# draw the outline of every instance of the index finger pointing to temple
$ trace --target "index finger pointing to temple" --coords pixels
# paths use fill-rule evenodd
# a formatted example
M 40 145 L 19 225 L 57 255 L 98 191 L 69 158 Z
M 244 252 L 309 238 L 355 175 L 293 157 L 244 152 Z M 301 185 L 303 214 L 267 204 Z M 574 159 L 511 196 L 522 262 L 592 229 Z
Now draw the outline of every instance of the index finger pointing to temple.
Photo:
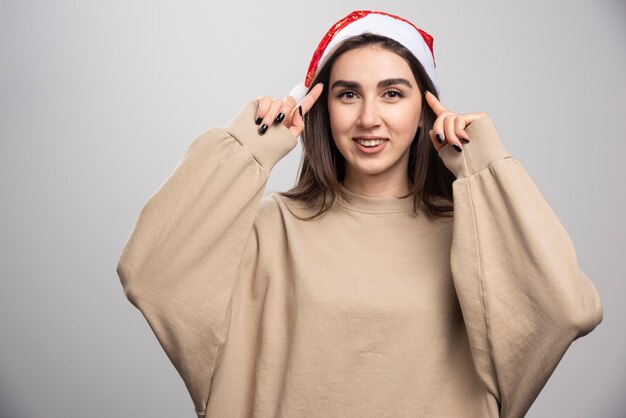
M 314 104 L 320 96 L 322 92 L 324 87 L 323 83 L 317 83 L 310 91 L 300 102 L 299 104 L 302 108 L 303 114 L 307 113 L 313 106 Z
M 427 91 L 425 97 L 426 100 L 428 104 L 432 109 L 437 116 L 443 112 L 449 110 L 444 106 L 443 106 L 436 96 L 429 91 Z

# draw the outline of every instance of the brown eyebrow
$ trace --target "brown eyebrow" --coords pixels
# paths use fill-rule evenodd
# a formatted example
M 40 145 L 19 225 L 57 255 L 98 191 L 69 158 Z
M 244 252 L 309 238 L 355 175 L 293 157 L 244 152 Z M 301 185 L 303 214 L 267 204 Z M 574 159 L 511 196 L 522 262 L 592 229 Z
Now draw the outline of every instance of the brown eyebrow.
M 398 84 L 403 85 L 409 88 L 413 88 L 411 84 L 408 80 L 401 78 L 389 78 L 378 82 L 378 88 L 383 88 Z M 361 88 L 361 84 L 355 81 L 343 80 L 337 80 L 332 84 L 331 89 L 339 87 L 351 88 L 357 90 Z

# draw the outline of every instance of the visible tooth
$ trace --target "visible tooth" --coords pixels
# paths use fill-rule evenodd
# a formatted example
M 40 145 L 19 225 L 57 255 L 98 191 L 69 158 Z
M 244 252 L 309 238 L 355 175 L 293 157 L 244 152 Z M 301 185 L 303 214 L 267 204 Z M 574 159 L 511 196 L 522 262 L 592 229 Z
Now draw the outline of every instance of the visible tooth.
M 357 140 L 360 144 L 368 146 L 372 146 L 380 144 L 381 144 L 386 141 L 381 139 L 379 140 L 361 140 L 359 139 Z

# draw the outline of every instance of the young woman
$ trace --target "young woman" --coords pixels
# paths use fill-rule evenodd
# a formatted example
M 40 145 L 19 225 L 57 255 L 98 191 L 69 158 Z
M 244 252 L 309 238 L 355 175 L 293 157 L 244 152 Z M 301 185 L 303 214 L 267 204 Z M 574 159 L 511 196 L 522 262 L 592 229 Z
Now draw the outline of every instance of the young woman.
M 579 268 L 570 237 L 521 164 L 504 147 L 492 120 L 486 113 L 457 114 L 439 103 L 431 36 L 403 18 L 377 11 L 355 11 L 332 26 L 314 53 L 304 85 L 282 100 L 265 96 L 249 101 L 227 125 L 209 129 L 193 141 L 178 166 L 144 205 L 116 267 L 128 299 L 141 311 L 189 390 L 198 417 L 518 417 L 524 416 L 571 343 L 595 328 L 602 321 L 602 304 L 593 283 Z M 302 137 L 303 157 L 296 186 L 287 192 L 263 194 L 271 169 Z

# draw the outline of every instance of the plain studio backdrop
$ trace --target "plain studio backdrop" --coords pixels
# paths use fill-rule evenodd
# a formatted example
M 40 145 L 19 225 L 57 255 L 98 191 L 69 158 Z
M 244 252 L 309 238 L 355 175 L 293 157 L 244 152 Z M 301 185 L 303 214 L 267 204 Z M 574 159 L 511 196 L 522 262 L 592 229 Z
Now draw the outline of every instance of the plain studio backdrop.
M 262 95 L 284 97 L 292 86 L 303 79 L 313 50 L 330 25 L 356 8 L 381 10 L 406 17 L 433 36 L 442 103 L 457 113 L 484 111 L 491 115 L 507 149 L 524 165 L 572 237 L 581 267 L 594 281 L 604 303 L 604 320 L 591 334 L 573 343 L 530 410 L 528 417 L 626 417 L 626 332 L 625 319 L 626 197 L 626 8 L 624 0 L 499 2 L 495 1 L 232 2 L 128 0 L 50 2 L 27 0 L 0 3 L 1 58 L 0 239 L 0 417 L 5 418 L 194 417 L 193 406 L 183 383 L 139 311 L 126 300 L 115 267 L 141 207 L 175 167 L 192 141 L 209 127 L 226 124 L 247 100 Z M 273 169 L 265 192 L 286 190 L 294 184 L 301 153 L 300 144 Z

